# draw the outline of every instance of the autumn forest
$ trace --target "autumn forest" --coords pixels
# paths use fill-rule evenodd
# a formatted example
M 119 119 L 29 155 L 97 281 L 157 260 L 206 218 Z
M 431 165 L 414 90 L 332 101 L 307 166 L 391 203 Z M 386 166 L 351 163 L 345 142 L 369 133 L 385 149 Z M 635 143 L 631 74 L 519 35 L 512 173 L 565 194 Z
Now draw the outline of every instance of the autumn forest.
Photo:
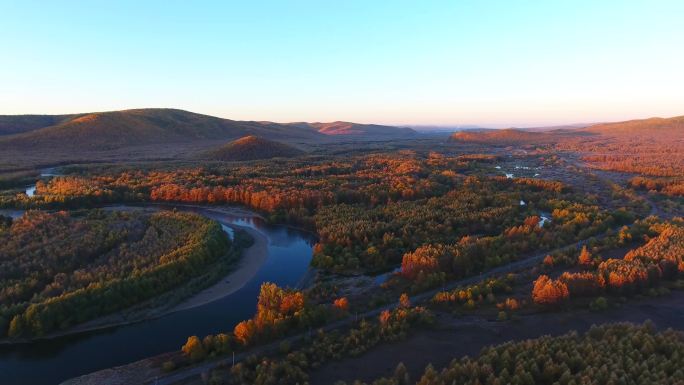
M 280 143 L 252 137 L 221 147 L 222 157 L 208 149 L 174 159 L 97 159 L 15 169 L 7 163 L 0 179 L 0 338 L 5 346 L 88 346 L 77 336 L 88 336 L 94 343 L 122 352 L 107 336 L 159 333 L 145 355 L 133 357 L 124 353 L 110 364 L 98 363 L 82 380 L 92 384 L 107 366 L 124 365 L 108 375 L 115 381 L 203 384 L 482 384 L 677 383 L 684 378 L 679 367 L 684 342 L 673 311 L 684 299 L 684 232 L 681 155 L 684 143 L 669 141 L 680 121 L 674 121 L 670 128 L 625 124 L 622 130 L 595 125 L 574 134 L 547 132 L 473 132 L 457 135 L 394 136 L 379 141 L 296 142 Z M 661 308 L 655 317 L 644 306 Z M 138 342 L 125 340 L 132 350 Z

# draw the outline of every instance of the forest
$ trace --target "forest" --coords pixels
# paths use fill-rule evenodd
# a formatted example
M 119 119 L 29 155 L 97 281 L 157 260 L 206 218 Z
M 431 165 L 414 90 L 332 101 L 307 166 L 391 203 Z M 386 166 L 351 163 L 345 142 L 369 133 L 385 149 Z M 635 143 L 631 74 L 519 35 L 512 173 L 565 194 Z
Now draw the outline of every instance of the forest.
M 649 323 L 641 326 L 626 324 L 611 324 L 595 327 L 582 336 L 574 332 L 558 337 L 547 337 L 484 348 L 476 359 L 455 357 L 451 365 L 440 371 L 430 366 L 413 382 L 407 370 L 401 362 L 392 376 L 375 381 L 371 384 L 531 383 L 606 383 L 624 381 L 641 381 L 645 383 L 663 383 L 682 376 L 677 365 L 661 366 L 660 361 L 676 362 L 684 336 L 674 331 L 657 332 Z M 499 311 L 498 322 L 505 322 L 523 307 L 530 307 L 525 299 L 516 298 L 517 287 L 526 279 L 516 274 L 508 274 L 471 285 L 437 293 L 426 308 L 413 305 L 404 293 L 394 309 L 383 311 L 376 320 L 365 319 L 347 332 L 317 332 L 314 338 L 306 340 L 294 350 L 289 343 L 281 343 L 280 352 L 262 357 L 251 356 L 233 367 L 220 365 L 204 378 L 211 384 L 285 384 L 304 383 L 310 379 L 310 373 L 330 361 L 358 356 L 377 344 L 401 341 L 418 329 L 428 327 L 434 323 L 433 314 L 448 311 L 456 306 L 472 311 L 485 304 L 494 304 Z M 582 272 L 564 273 L 556 280 L 543 276 L 534 283 L 533 302 L 550 310 L 558 310 L 558 298 L 566 300 L 572 296 L 603 295 L 628 295 L 657 283 L 659 279 L 674 279 L 681 264 L 682 221 L 664 221 L 648 218 L 590 243 L 591 249 L 585 246 L 578 252 L 568 249 L 545 258 L 543 265 L 555 264 L 580 267 Z M 272 314 L 269 319 L 281 319 L 281 314 L 265 312 L 262 302 L 269 303 L 271 308 L 285 309 L 284 303 L 302 303 L 298 300 L 282 300 L 297 294 L 268 285 L 263 287 L 255 320 L 262 318 L 264 314 Z M 188 344 L 200 346 L 201 357 L 211 354 L 217 356 L 243 348 L 234 345 L 220 350 L 213 348 L 220 341 L 236 340 L 241 333 L 237 327 L 232 336 L 210 336 L 202 340 L 193 337 L 183 349 L 186 359 L 193 360 Z M 603 259 L 592 252 L 637 244 L 621 259 Z M 613 263 L 644 263 L 648 261 L 660 269 L 644 268 L 642 273 L 632 274 L 633 269 L 610 268 Z M 617 354 L 640 362 L 647 358 L 652 367 L 642 367 L 637 371 L 623 361 L 611 361 Z M 631 277 L 642 277 L 641 286 L 628 287 Z M 174 368 L 183 362 L 169 362 L 167 367 Z M 272 300 L 264 301 L 263 296 L 268 296 Z M 334 309 L 338 301 L 327 308 Z M 635 359 L 637 353 L 646 355 Z M 605 365 L 613 369 L 606 372 Z
M 663 194 L 669 196 L 684 197 L 684 179 L 678 178 L 651 178 L 640 176 L 631 178 L 629 182 L 630 187 L 641 190 Z
M 651 323 L 640 325 L 619 323 L 594 326 L 584 334 L 572 332 L 556 337 L 548 336 L 484 348 L 476 358 L 454 358 L 450 365 L 442 369 L 428 366 L 420 377 L 412 381 L 403 364 L 398 364 L 393 376 L 380 379 L 367 383 L 358 381 L 354 385 L 395 385 L 500 384 L 632 384 L 680 384 L 684 379 L 684 371 L 680 368 L 684 362 L 684 340 L 681 332 L 672 330 L 657 331 Z M 346 385 L 342 381 L 335 385 Z
M 405 339 L 415 328 L 428 327 L 433 323 L 433 315 L 427 308 L 412 305 L 405 295 L 400 298 L 399 305 L 392 309 L 385 310 L 373 319 L 362 319 L 348 330 L 327 332 L 320 329 L 314 333 L 303 344 L 295 349 L 288 343 L 281 343 L 279 351 L 276 355 L 259 357 L 252 355 L 242 362 L 230 367 L 219 367 L 208 374 L 208 382 L 212 384 L 254 384 L 262 385 L 307 383 L 310 371 L 328 362 L 350 356 L 358 356 L 381 343 L 395 342 Z M 220 336 L 210 336 L 200 340 L 196 337 L 190 337 L 182 349 L 186 360 L 193 360 L 193 357 L 204 357 L 205 352 L 210 351 L 217 341 L 230 339 L 230 336 L 222 335 Z M 172 362 L 165 362 L 166 368 L 175 368 L 178 363 Z M 200 355 L 192 354 L 197 351 L 202 351 Z
M 271 222 L 296 224 L 315 231 L 319 239 L 312 264 L 327 271 L 349 273 L 383 271 L 399 265 L 403 259 L 408 259 L 422 247 L 430 245 L 453 245 L 463 241 L 495 246 L 494 237 L 501 236 L 509 240 L 519 239 L 523 244 L 508 250 L 491 250 L 496 257 L 504 261 L 511 258 L 510 253 L 560 245 L 630 220 L 628 212 L 603 212 L 590 199 L 562 182 L 524 177 L 512 178 L 496 175 L 494 165 L 499 157 L 487 154 L 447 155 L 433 151 L 426 152 L 405 150 L 338 158 L 298 159 L 179 168 L 174 170 L 107 167 L 74 168 L 68 176 L 57 177 L 37 184 L 36 196 L 31 199 L 22 194 L 4 197 L 5 205 L 36 207 L 67 207 L 118 202 L 154 201 L 217 204 L 240 204 L 264 213 Z M 545 212 L 552 220 L 538 231 L 525 224 Z M 481 267 L 499 265 L 496 261 L 490 260 Z M 448 275 L 451 269 L 442 268 Z
M 3 259 L 2 292 L 1 329 L 11 338 L 40 336 L 141 303 L 208 274 L 220 258 L 234 249 L 215 222 L 184 213 L 119 212 L 96 209 L 109 204 L 155 203 L 243 206 L 260 214 L 267 223 L 292 226 L 315 234 L 311 264 L 314 274 L 305 287 L 281 287 L 271 282 L 262 282 L 253 316 L 212 334 L 183 336 L 179 349 L 156 366 L 165 372 L 177 372 L 213 362 L 224 362 L 232 354 L 244 355 L 235 366 L 218 365 L 201 379 L 213 384 L 276 384 L 305 383 L 317 369 L 347 357 L 357 357 L 385 343 L 405 341 L 412 333 L 446 325 L 440 317 L 480 317 L 489 322 L 504 323 L 539 314 L 587 309 L 600 312 L 608 303 L 625 303 L 679 281 L 684 270 L 681 253 L 683 223 L 678 219 L 645 219 L 654 196 L 678 197 L 677 177 L 650 173 L 613 180 L 580 167 L 548 150 L 561 144 L 542 143 L 526 149 L 530 153 L 511 155 L 507 147 L 470 147 L 468 153 L 446 149 L 382 150 L 241 162 L 75 165 L 62 168 L 64 175 L 38 180 L 33 198 L 16 189 L 0 193 L 1 207 L 29 209 L 22 219 L 0 219 L 8 250 L 25 251 L 18 244 L 45 241 L 32 249 L 38 259 L 55 260 L 53 267 L 38 271 L 29 253 L 12 254 Z M 535 371 L 514 373 L 515 367 L 470 380 L 482 383 L 505 383 L 516 373 L 523 384 L 543 381 Z M 616 172 L 619 168 L 603 155 L 586 154 L 578 160 L 603 171 Z M 407 370 L 400 365 L 394 377 L 378 380 L 377 384 L 409 383 Z M 20 240 L 23 228 L 46 233 L 31 240 Z M 367 286 L 362 280 L 386 272 L 384 283 Z M 440 372 L 428 369 L 420 383 L 439 381 Z M 279 352 L 249 356 L 249 352 L 276 345 Z M 531 268 L 508 269 L 529 259 L 539 261 Z M 561 381 L 556 369 L 545 378 Z M 421 303 L 413 305 L 410 299 L 423 293 Z M 597 142 L 596 152 L 608 144 Z M 75 236 L 87 241 L 76 244 Z
M 550 306 L 556 306 L 567 300 L 580 297 L 596 297 L 604 295 L 621 296 L 644 292 L 651 288 L 658 286 L 661 282 L 676 280 L 684 274 L 684 223 L 678 220 L 664 223 L 654 223 L 649 230 L 651 234 L 655 234 L 646 244 L 630 250 L 621 258 L 610 258 L 604 259 L 599 256 L 592 256 L 585 247 L 578 257 L 578 265 L 582 270 L 575 272 L 563 272 L 556 280 L 542 274 L 534 283 L 532 297 L 535 303 Z
M 14 338 L 42 336 L 142 302 L 184 284 L 187 280 L 205 274 L 214 263 L 228 254 L 230 242 L 218 223 L 195 214 L 165 211 L 158 212 L 83 210 L 68 212 L 28 211 L 21 217 L 9 222 L 4 220 L 0 227 L 0 335 Z

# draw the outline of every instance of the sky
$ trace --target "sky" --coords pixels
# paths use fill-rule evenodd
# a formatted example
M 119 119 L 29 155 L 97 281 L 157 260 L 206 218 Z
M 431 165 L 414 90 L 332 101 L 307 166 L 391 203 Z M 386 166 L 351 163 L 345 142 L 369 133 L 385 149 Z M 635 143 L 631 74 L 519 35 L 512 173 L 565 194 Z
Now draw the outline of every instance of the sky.
M 0 114 L 55 114 L 166 106 L 238 120 L 305 121 L 342 120 L 381 124 L 513 126 L 542 126 L 684 115 L 684 1 L 575 0 L 539 1 L 389 1 L 375 0 L 247 1 L 100 1 L 62 1 L 0 0 Z

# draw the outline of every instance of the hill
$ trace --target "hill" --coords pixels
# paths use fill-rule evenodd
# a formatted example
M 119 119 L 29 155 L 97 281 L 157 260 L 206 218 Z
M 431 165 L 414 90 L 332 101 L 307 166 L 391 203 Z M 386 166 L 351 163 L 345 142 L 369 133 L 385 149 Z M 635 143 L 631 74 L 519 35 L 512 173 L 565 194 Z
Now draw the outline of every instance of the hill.
M 363 124 L 340 121 L 334 122 L 324 123 L 318 122 L 314 123 L 298 122 L 289 124 L 295 126 L 313 129 L 323 134 L 335 136 L 341 135 L 348 136 L 381 137 L 404 137 L 417 134 L 413 129 L 406 127 L 389 126 L 373 124 Z
M 263 159 L 278 157 L 292 157 L 304 154 L 304 152 L 292 146 L 282 143 L 250 135 L 233 141 L 224 145 L 217 149 L 207 152 L 206 157 L 213 160 L 231 161 Z
M 111 150 L 136 146 L 198 143 L 204 141 L 222 141 L 252 135 L 283 141 L 318 143 L 331 141 L 340 136 L 351 138 L 355 140 L 383 138 L 405 137 L 416 133 L 412 129 L 379 125 L 344 122 L 320 123 L 288 123 L 284 124 L 264 121 L 237 121 L 175 109 L 135 109 L 129 110 L 67 115 L 34 115 L 0 116 L 0 149 L 20 151 L 41 150 L 46 149 L 52 152 L 94 151 Z
M 6 121 L 20 123 L 4 129 L 8 132 L 18 131 L 22 133 L 0 137 L 0 148 L 29 149 L 49 148 L 54 149 L 105 150 L 138 145 L 180 143 L 202 140 L 222 140 L 250 135 L 267 136 L 271 138 L 298 140 L 318 140 L 323 136 L 315 130 L 269 122 L 236 121 L 174 109 L 136 109 L 132 110 L 93 113 L 67 116 L 47 116 L 40 118 L 26 119 L 2 117 Z
M 677 133 L 684 133 L 684 116 L 680 116 L 669 118 L 653 118 L 610 123 L 595 124 L 585 129 L 588 131 L 607 135 L 652 135 L 657 135 L 662 134 L 669 135 Z
M 671 177 L 680 178 L 684 173 L 684 116 L 669 118 L 654 118 L 611 123 L 596 124 L 582 130 L 590 135 L 584 137 L 578 136 L 558 143 L 557 148 L 564 151 L 573 151 L 584 154 L 583 160 L 600 169 L 658 177 Z
M 543 141 L 547 141 L 551 139 L 550 135 L 544 133 L 523 131 L 516 129 L 503 129 L 501 130 L 481 130 L 475 131 L 473 130 L 457 132 L 450 136 L 450 140 L 456 142 L 467 142 L 493 144 L 510 144 L 537 143 Z

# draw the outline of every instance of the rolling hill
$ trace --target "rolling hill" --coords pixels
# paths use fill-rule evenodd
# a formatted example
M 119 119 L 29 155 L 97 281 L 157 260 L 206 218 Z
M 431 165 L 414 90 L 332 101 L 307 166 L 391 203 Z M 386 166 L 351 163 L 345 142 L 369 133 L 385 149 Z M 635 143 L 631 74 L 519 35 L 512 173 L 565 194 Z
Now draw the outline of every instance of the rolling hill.
M 499 130 L 473 130 L 456 132 L 450 136 L 450 141 L 459 142 L 485 143 L 488 144 L 512 144 L 533 143 L 537 143 L 541 141 L 547 141 L 551 138 L 550 135 L 544 133 L 523 131 L 516 129 L 503 129 Z
M 680 116 L 669 118 L 653 118 L 619 122 L 595 124 L 585 129 L 588 131 L 608 135 L 622 135 L 626 134 L 631 135 L 651 135 L 684 133 L 684 116 Z
M 315 140 L 324 136 L 313 130 L 267 122 L 236 121 L 172 109 L 138 109 L 130 110 L 84 114 L 53 119 L 57 124 L 36 128 L 19 134 L 0 137 L 0 147 L 31 148 L 72 148 L 82 150 L 104 150 L 138 145 L 178 143 L 201 140 L 222 140 L 254 134 L 276 138 L 296 140 Z M 48 117 L 42 123 L 52 123 Z
M 611 138 L 648 137 L 651 141 L 655 140 L 680 141 L 684 139 L 684 116 L 668 118 L 654 118 L 587 125 L 573 125 L 524 129 L 513 129 L 515 128 L 497 130 L 489 129 L 460 131 L 451 135 L 450 140 L 454 142 L 509 145 L 518 144 L 532 144 L 582 141 L 582 143 L 589 143 L 585 140 L 596 141 L 607 140 Z
M 298 149 L 290 145 L 250 135 L 233 141 L 206 153 L 206 158 L 214 160 L 231 161 L 265 159 L 279 157 L 292 157 L 304 154 L 304 151 Z
M 209 116 L 176 109 L 134 109 L 130 110 L 67 115 L 34 115 L 0 116 L 0 149 L 17 150 L 30 150 L 43 149 L 71 151 L 92 151 L 109 150 L 144 145 L 193 143 L 200 141 L 223 141 L 253 135 L 281 141 L 302 142 L 326 142 L 341 136 L 357 139 L 372 138 L 401 137 L 415 133 L 412 129 L 387 126 L 344 122 L 322 123 L 280 123 L 256 121 L 238 121 Z

